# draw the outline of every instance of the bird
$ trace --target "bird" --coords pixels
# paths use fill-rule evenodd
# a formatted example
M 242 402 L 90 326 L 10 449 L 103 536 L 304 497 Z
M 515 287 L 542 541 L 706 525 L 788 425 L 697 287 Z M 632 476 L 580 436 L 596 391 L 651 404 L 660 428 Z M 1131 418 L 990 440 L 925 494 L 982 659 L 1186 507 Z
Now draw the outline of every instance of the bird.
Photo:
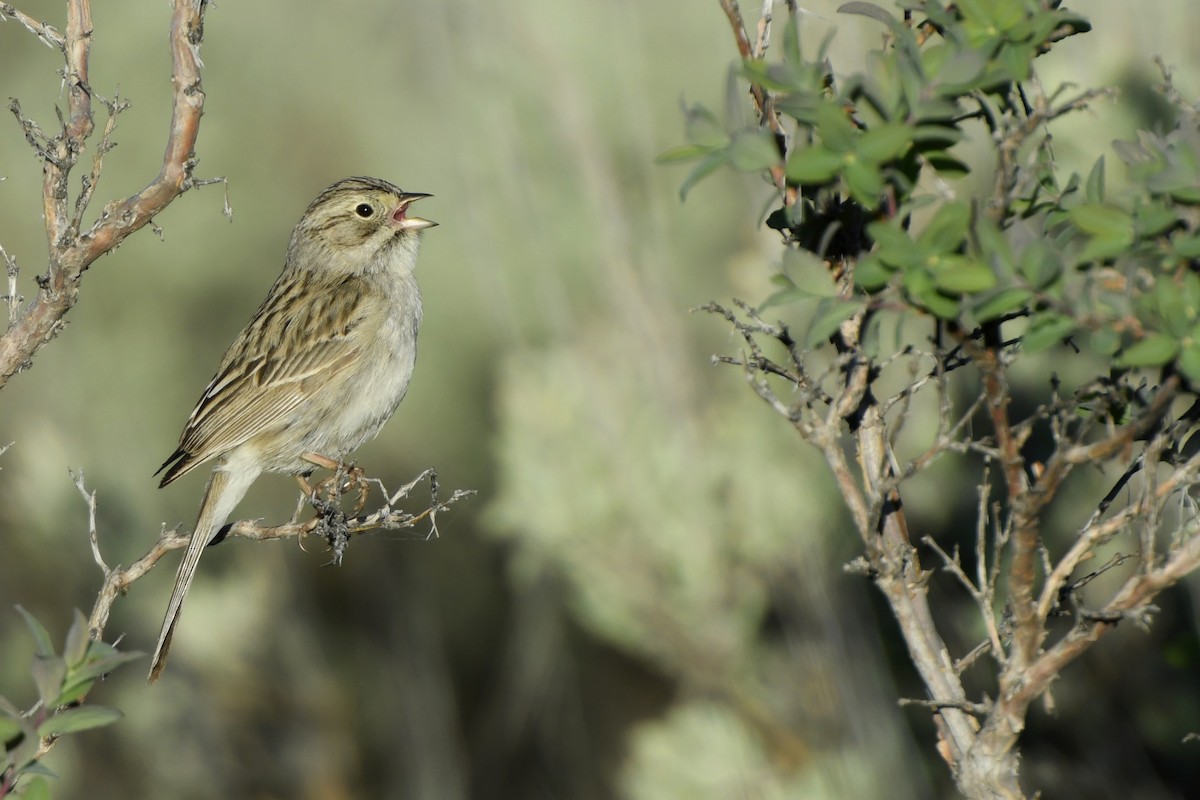
M 409 214 L 411 204 L 432 195 L 405 191 L 384 179 L 352 176 L 331 184 L 311 202 L 292 232 L 281 272 L 256 312 L 231 345 L 186 422 L 176 449 L 158 471 L 161 489 L 206 462 L 216 460 L 187 549 L 181 560 L 150 668 L 148 683 L 154 683 L 163 671 L 180 612 L 205 547 L 218 535 L 233 510 L 262 471 L 308 476 L 318 467 L 335 468 L 348 453 L 375 436 L 404 399 L 415 367 L 417 338 L 422 316 L 421 297 L 414 273 L 422 232 L 438 223 Z

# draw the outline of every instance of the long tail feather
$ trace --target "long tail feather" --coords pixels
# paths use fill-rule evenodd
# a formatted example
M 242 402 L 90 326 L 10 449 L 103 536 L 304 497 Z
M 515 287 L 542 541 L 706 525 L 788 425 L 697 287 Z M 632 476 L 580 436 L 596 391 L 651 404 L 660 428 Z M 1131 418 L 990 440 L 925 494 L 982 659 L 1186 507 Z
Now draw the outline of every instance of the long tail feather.
M 180 563 L 173 591 L 167 609 L 152 662 L 148 678 L 149 683 L 155 682 L 164 668 L 175 627 L 181 611 L 184 598 L 194 578 L 198 564 L 205 548 L 217 534 L 258 474 L 257 470 L 244 470 L 228 471 L 218 468 L 213 474 L 206 489 L 199 516 L 186 552 Z

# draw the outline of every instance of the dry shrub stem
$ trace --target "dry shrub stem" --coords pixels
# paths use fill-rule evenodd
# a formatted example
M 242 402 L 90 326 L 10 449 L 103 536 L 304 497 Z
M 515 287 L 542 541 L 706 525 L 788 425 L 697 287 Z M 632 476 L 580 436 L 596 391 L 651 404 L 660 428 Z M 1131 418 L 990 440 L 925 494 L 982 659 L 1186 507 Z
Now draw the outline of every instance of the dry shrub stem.
M 863 544 L 864 554 L 847 569 L 871 577 L 887 599 L 930 699 L 905 704 L 931 708 L 940 733 L 939 751 L 952 768 L 960 789 L 969 797 L 1024 797 L 1019 785 L 1016 742 L 1032 702 L 1045 695 L 1065 667 L 1123 619 L 1144 623 L 1156 595 L 1200 567 L 1200 526 L 1190 522 L 1160 543 L 1163 511 L 1200 484 L 1200 454 L 1172 461 L 1163 455 L 1193 422 L 1187 413 L 1173 419 L 1169 411 L 1179 389 L 1178 379 L 1170 376 L 1128 421 L 1099 428 L 1077 422 L 1079 403 L 1057 402 L 1037 409 L 1030 419 L 1010 419 L 1011 392 L 1003 373 L 1010 352 L 968 346 L 969 360 L 979 374 L 978 395 L 952 401 L 945 377 L 921 382 L 922 390 L 933 393 L 941 418 L 931 447 L 899 471 L 892 441 L 909 420 L 911 408 L 900 393 L 915 393 L 911 384 L 895 395 L 862 404 L 878 390 L 857 339 L 862 315 L 842 325 L 838 368 L 809 372 L 820 359 L 797 350 L 786 325 L 769 323 L 740 301 L 737 312 L 712 303 L 702 308 L 729 321 L 746 348 L 740 356 L 715 358 L 715 362 L 740 366 L 753 391 L 823 454 Z M 935 621 L 926 571 L 910 539 L 899 489 L 904 479 L 948 455 L 971 452 L 983 455 L 974 539 L 974 571 L 928 536 L 918 536 L 970 597 L 988 634 L 986 640 L 954 659 Z M 1075 466 L 1100 462 L 1128 467 L 1118 482 L 1129 496 L 1122 506 L 1105 496 L 1105 508 L 1089 517 L 1063 552 L 1055 554 L 1043 539 L 1042 514 Z M 1031 428 L 1035 418 L 1058 432 L 1053 452 L 1044 464 L 1033 464 L 1021 452 L 1016 432 Z M 1098 574 L 1116 569 L 1128 559 L 1139 563 L 1099 607 L 1087 608 L 1079 592 Z M 1121 535 L 1140 541 L 1138 557 L 1119 555 L 1089 575 L 1072 578 L 1079 566 L 1098 555 L 1097 548 Z M 995 679 L 994 690 L 970 699 L 959 676 L 988 653 Z M 980 408 L 992 422 L 987 436 L 975 432 L 976 443 L 993 437 L 997 446 L 971 447 L 969 419 Z M 935 362 L 931 375 L 942 376 L 955 351 L 907 352 L 909 359 Z M 788 363 L 766 357 L 762 339 L 773 340 L 793 355 Z M 1072 614 L 1075 624 L 1054 639 L 1051 624 Z M 992 497 L 994 464 L 999 471 L 1003 501 Z M 1098 384 L 1080 388 L 1075 397 L 1097 396 Z M 1169 472 L 1140 469 L 1142 463 L 1169 465 Z M 851 437 L 857 464 L 847 459 L 847 436 Z
M 9 105 L 28 141 L 43 162 L 43 210 L 49 254 L 47 271 L 38 277 L 38 292 L 30 305 L 16 311 L 15 268 L 10 269 L 9 294 L 11 324 L 0 340 L 0 390 L 15 373 L 27 368 L 34 354 L 62 330 L 65 316 L 77 301 L 82 274 L 100 257 L 116 248 L 128 236 L 148 224 L 178 196 L 194 186 L 195 146 L 205 97 L 200 78 L 200 51 L 207 0 L 173 0 L 170 33 L 172 60 L 173 107 L 164 158 L 158 175 L 135 195 L 107 203 L 92 226 L 84 228 L 82 219 L 98 183 L 104 154 L 110 147 L 116 116 L 127 106 L 121 100 L 107 101 L 95 93 L 88 80 L 92 25 L 89 0 L 68 0 L 65 33 L 32 18 L 6 3 L 0 3 L 0 20 L 15 20 L 63 55 L 67 94 L 66 114 L 59 113 L 56 130 L 51 134 L 25 115 L 16 99 Z M 93 156 L 90 173 L 81 180 L 81 189 L 72 208 L 68 180 L 94 131 L 93 98 L 105 105 L 110 114 Z
M 370 513 L 358 512 L 347 515 L 340 511 L 334 497 L 333 502 L 317 499 L 308 500 L 318 511 L 318 515 L 304 523 L 296 520 L 277 526 L 264 526 L 252 521 L 239 521 L 231 524 L 223 533 L 223 538 L 231 537 L 259 541 L 293 538 L 300 541 L 310 536 L 318 536 L 333 548 L 350 537 L 373 531 L 408 529 L 427 521 L 430 527 L 427 538 L 438 537 L 437 515 L 461 500 L 473 494 L 474 490 L 455 489 L 446 500 L 439 500 L 437 475 L 433 469 L 427 469 L 393 493 L 389 493 L 379 479 L 369 479 L 382 491 L 384 503 Z M 102 639 L 114 602 L 134 583 L 146 575 L 170 551 L 187 547 L 191 535 L 178 532 L 177 528 L 163 528 L 158 538 L 148 551 L 127 567 L 108 565 L 101 552 L 96 524 L 96 493 L 86 489 L 82 472 L 72 475 L 76 487 L 88 505 L 88 536 L 94 560 L 105 577 L 89 618 L 89 628 L 93 639 Z M 396 508 L 420 483 L 429 482 L 431 499 L 428 508 L 415 513 Z

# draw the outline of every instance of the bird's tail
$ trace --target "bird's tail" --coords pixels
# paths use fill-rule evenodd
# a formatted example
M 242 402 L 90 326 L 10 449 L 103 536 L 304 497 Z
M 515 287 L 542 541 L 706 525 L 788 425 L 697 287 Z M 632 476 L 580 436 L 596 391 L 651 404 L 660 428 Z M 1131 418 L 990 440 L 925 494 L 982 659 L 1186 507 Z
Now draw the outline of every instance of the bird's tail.
M 219 531 L 242 498 L 258 474 L 257 470 L 224 471 L 219 466 L 213 473 L 208 484 L 194 530 L 186 552 L 179 566 L 173 591 L 168 606 L 152 662 L 148 678 L 149 683 L 155 682 L 164 668 L 175 626 L 182 608 L 184 598 L 192 582 L 203 551 Z

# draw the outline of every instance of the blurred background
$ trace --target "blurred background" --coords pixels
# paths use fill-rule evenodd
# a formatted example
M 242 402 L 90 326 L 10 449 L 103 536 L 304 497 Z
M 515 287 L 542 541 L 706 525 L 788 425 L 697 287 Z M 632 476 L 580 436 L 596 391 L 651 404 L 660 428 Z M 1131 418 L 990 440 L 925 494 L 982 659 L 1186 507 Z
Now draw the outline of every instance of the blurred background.
M 79 469 L 97 494 L 101 545 L 110 563 L 130 563 L 168 526 L 192 524 L 206 476 L 197 474 L 160 491 L 151 475 L 174 448 L 180 428 L 222 354 L 277 276 L 290 228 L 319 189 L 348 174 L 373 174 L 434 196 L 420 211 L 442 225 L 426 234 L 418 275 L 427 304 L 417 371 L 408 399 L 380 437 L 357 452 L 361 466 L 394 488 L 433 465 L 444 487 L 479 490 L 439 519 L 440 539 L 420 529 L 355 539 L 339 569 L 318 544 L 226 542 L 206 555 L 162 681 L 147 688 L 142 661 L 118 671 L 92 698 L 127 713 L 117 726 L 65 739 L 48 759 L 57 798 L 226 798 L 918 798 L 954 796 L 925 711 L 897 708 L 896 697 L 922 695 L 885 608 L 869 583 L 841 571 L 856 549 L 836 493 L 813 453 L 745 387 L 739 372 L 708 361 L 737 347 L 720 320 L 688 310 L 710 300 L 763 299 L 780 253 L 777 238 L 758 224 L 771 194 L 759 181 L 720 173 L 679 202 L 683 168 L 654 166 L 654 156 L 683 139 L 681 101 L 724 109 L 735 50 L 726 18 L 714 2 L 362 2 L 337 6 L 265 0 L 212 7 L 203 44 L 205 104 L 196 176 L 228 176 L 232 224 L 224 217 L 221 185 L 185 194 L 149 227 L 92 267 L 66 329 L 0 396 L 0 506 L 0 693 L 25 706 L 36 696 L 27 671 L 33 645 L 12 606 L 20 602 L 61 638 L 74 607 L 90 610 L 101 578 L 86 545 L 86 509 L 67 473 Z M 1200 665 L 1194 580 L 1166 596 L 1150 633 L 1122 627 L 1069 669 L 1056 688 L 1057 713 L 1034 712 L 1024 744 L 1025 779 L 1051 797 L 1195 797 L 1199 745 L 1180 740 L 1200 727 Z M 170 110 L 166 4 L 95 3 L 94 90 L 129 98 L 93 205 L 137 191 L 158 171 Z M 1200 66 L 1186 0 L 1081 2 L 1097 31 L 1062 43 L 1039 68 L 1046 86 L 1137 83 L 1160 53 L 1193 98 Z M 0 241 L 19 262 L 26 296 L 45 267 L 39 165 L 11 117 L 0 124 Z M 0 25 L 0 91 L 49 128 L 63 96 L 57 55 L 12 22 Z M 174 556 L 121 598 L 106 632 L 128 649 L 151 650 L 174 574 Z M 880 41 L 877 23 L 834 13 L 841 0 L 804 2 L 803 36 L 810 45 L 837 30 L 830 55 L 839 73 L 861 68 L 863 51 Z M 1113 138 L 1130 136 L 1139 118 L 1128 107 L 1112 104 L 1054 129 L 1064 166 L 1084 170 Z M 974 487 L 945 474 L 907 500 L 925 531 L 952 539 L 961 524 L 944 498 L 957 491 L 970 509 Z M 262 477 L 237 516 L 282 523 L 297 499 L 290 478 Z M 20 9 L 61 27 L 64 3 L 26 0 Z

